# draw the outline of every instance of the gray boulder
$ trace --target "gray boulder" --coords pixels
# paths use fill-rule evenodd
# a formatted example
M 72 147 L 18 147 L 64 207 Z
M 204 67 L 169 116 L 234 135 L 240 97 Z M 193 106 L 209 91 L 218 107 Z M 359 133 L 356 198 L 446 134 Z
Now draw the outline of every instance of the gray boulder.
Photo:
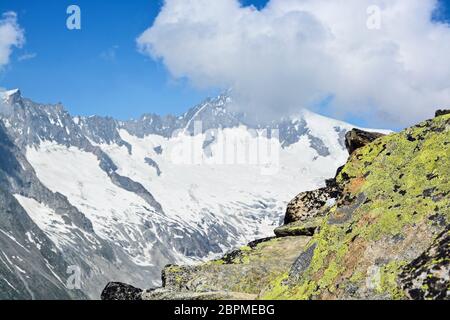
M 358 129 L 354 129 L 346 133 L 345 140 L 345 145 L 349 153 L 350 154 L 351 154 L 356 150 L 366 145 L 383 136 L 384 136 L 384 134 L 373 132 L 369 132 Z
M 142 300 L 142 294 L 144 290 L 133 287 L 133 286 L 118 282 L 111 282 L 106 286 L 101 295 L 101 300 Z
M 323 210 L 327 203 L 331 204 L 339 195 L 341 191 L 335 183 L 331 183 L 330 181 L 335 181 L 331 179 L 327 181 L 327 186 L 313 191 L 302 192 L 298 195 L 288 204 L 285 217 L 284 224 L 287 225 L 299 221 L 306 221 L 326 213 Z

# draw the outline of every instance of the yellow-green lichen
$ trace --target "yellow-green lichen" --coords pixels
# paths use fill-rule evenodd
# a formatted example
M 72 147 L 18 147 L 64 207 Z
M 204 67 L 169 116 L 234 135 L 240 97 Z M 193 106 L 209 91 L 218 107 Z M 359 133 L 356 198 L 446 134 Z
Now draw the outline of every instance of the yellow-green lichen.
M 393 134 L 379 139 L 355 152 L 337 177 L 337 181 L 349 198 L 350 205 L 343 212 L 342 207 L 348 204 L 339 203 L 330 210 L 327 218 L 320 227 L 320 231 L 311 240 L 316 246 L 312 260 L 309 266 L 299 277 L 296 283 L 287 286 L 277 279 L 271 285 L 272 291 L 266 292 L 265 297 L 309 299 L 332 295 L 342 288 L 339 284 L 354 283 L 364 287 L 367 271 L 377 257 L 381 259 L 389 255 L 395 257 L 401 255 L 403 251 L 408 249 L 419 254 L 425 245 L 415 247 L 417 240 L 424 244 L 429 244 L 441 227 L 431 217 L 436 214 L 448 224 L 450 217 L 450 159 L 449 155 L 450 135 L 450 115 L 431 120 L 397 134 Z M 406 261 L 395 261 L 380 267 L 380 279 L 375 292 L 380 296 L 387 296 L 397 299 L 403 298 L 403 294 L 397 282 L 398 274 Z M 361 195 L 366 200 L 355 208 L 351 206 Z M 344 218 L 338 219 L 341 212 L 348 214 Z M 383 245 L 386 251 L 373 249 Z
M 378 285 L 376 288 L 376 291 L 381 294 L 382 293 L 388 293 L 391 299 L 398 300 L 404 298 L 404 294 L 399 286 L 397 281 L 397 277 L 401 269 L 406 263 L 401 261 L 394 261 L 380 268 L 380 277 Z

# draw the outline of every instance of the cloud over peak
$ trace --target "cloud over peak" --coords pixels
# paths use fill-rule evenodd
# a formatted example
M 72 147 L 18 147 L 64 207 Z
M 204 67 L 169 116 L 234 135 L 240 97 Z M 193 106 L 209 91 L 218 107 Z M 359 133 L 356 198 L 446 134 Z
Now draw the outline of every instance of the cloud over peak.
M 17 14 L 13 12 L 6 12 L 1 15 L 0 20 L 0 68 L 9 63 L 11 54 L 14 47 L 21 47 L 25 41 L 24 32 L 20 27 L 17 21 Z
M 386 123 L 404 125 L 431 115 L 436 107 L 450 103 L 450 25 L 432 22 L 431 18 L 438 0 L 271 0 L 264 9 L 259 11 L 251 7 L 242 7 L 239 0 L 166 0 L 164 5 L 154 24 L 137 39 L 140 50 L 155 59 L 161 59 L 173 77 L 189 79 L 195 86 L 208 87 L 231 88 L 244 111 L 257 114 L 290 113 L 300 108 L 321 105 L 327 100 L 328 113 L 341 115 L 352 114 L 369 120 L 372 124 Z M 374 28 L 368 27 L 369 19 L 379 19 L 379 25 Z

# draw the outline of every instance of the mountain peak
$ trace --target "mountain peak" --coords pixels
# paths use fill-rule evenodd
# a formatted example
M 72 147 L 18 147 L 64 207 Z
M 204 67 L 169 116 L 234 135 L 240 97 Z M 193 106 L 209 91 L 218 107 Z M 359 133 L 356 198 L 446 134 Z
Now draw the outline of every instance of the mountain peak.
M 13 103 L 17 101 L 21 97 L 21 93 L 20 89 L 16 88 L 16 89 L 0 92 L 0 95 L 5 103 Z

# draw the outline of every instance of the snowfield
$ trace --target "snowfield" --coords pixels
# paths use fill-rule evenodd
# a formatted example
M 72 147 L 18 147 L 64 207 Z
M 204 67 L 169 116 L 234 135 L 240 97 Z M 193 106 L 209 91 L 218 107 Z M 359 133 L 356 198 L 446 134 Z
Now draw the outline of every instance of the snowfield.
M 142 184 L 162 206 L 163 214 L 153 209 L 138 195 L 118 187 L 99 166 L 97 156 L 74 147 L 66 147 L 53 142 L 43 142 L 37 147 L 28 147 L 26 154 L 38 177 L 50 190 L 61 193 L 92 222 L 95 232 L 103 239 L 120 244 L 138 266 L 154 266 L 154 243 L 167 243 L 168 239 L 189 242 L 191 234 L 185 230 L 197 232 L 205 237 L 210 236 L 210 229 L 221 229 L 227 236 L 216 240 L 220 253 L 258 238 L 273 236 L 273 230 L 282 220 L 287 202 L 300 192 L 322 186 L 325 179 L 334 175 L 336 166 L 345 162 L 348 153 L 338 144 L 339 135 L 331 127 L 343 124 L 319 118 L 309 112 L 305 120 L 318 127 L 315 133 L 324 139 L 325 143 L 330 146 L 330 156 L 320 158 L 305 135 L 298 142 L 283 149 L 278 142 L 265 139 L 264 143 L 271 143 L 272 152 L 276 152 L 276 169 L 272 175 L 264 171 L 264 165 L 254 161 L 249 163 L 250 146 L 261 144 L 260 137 L 255 137 L 250 129 L 244 126 L 219 130 L 225 141 L 231 141 L 236 154 L 224 154 L 222 149 L 224 144 L 214 141 L 207 151 L 200 154 L 200 161 L 190 163 L 175 153 L 180 146 L 191 146 L 206 139 L 205 135 L 192 136 L 182 133 L 172 139 L 152 134 L 141 139 L 122 129 L 119 133 L 121 138 L 131 145 L 131 154 L 126 147 L 115 144 L 98 144 L 118 168 L 118 173 Z M 70 241 L 70 233 L 59 216 L 44 206 L 32 200 L 18 197 L 20 202 L 38 225 L 57 243 Z M 171 249 L 178 261 L 188 262 L 212 256 L 186 256 L 182 249 L 172 245 Z M 156 166 L 148 163 L 145 159 L 151 159 Z

